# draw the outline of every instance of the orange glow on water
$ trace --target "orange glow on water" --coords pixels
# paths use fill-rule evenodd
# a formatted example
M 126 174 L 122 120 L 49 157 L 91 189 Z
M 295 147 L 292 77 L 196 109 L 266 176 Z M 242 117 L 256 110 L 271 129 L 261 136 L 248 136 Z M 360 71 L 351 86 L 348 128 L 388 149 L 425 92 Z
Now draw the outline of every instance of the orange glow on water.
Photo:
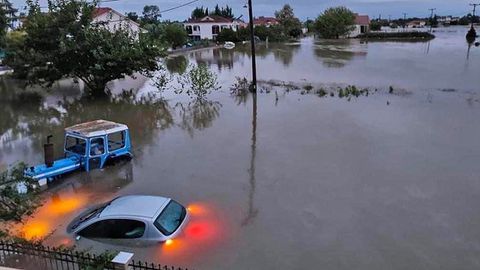
M 204 221 L 193 221 L 189 223 L 185 229 L 185 236 L 190 239 L 203 241 L 214 240 L 218 235 L 219 230 L 218 229 L 218 224 L 214 221 L 202 220 Z
M 168 246 L 173 244 L 173 240 L 171 239 L 169 239 L 165 241 L 165 245 L 167 245 Z
M 23 227 L 21 232 L 24 238 L 28 240 L 39 240 L 47 236 L 50 231 L 50 226 L 47 222 L 41 221 L 32 221 L 27 224 Z
M 72 196 L 60 199 L 58 198 L 52 198 L 52 201 L 46 205 L 46 210 L 50 213 L 54 215 L 60 215 L 69 213 L 78 209 L 86 204 L 86 200 L 83 196 L 77 195 L 79 196 Z
M 203 204 L 199 203 L 196 203 L 188 205 L 187 209 L 190 215 L 195 216 L 204 216 L 209 214 L 209 211 L 207 206 Z

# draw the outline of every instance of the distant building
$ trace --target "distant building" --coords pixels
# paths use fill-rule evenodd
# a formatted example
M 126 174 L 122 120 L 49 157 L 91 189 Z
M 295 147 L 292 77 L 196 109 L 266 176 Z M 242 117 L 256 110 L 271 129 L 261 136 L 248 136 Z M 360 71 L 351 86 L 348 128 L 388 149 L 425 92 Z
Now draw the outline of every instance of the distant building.
M 278 25 L 279 23 L 279 22 L 276 18 L 272 17 L 267 17 L 261 16 L 257 18 L 254 18 L 253 22 L 254 26 L 264 26 L 269 27 L 274 25 Z
M 414 20 L 412 21 L 411 21 L 406 24 L 407 26 L 407 28 L 424 28 L 426 26 L 427 22 L 422 20 Z
M 360 35 L 361 34 L 366 33 L 370 31 L 370 19 L 368 15 L 363 15 L 355 14 L 355 21 L 354 30 L 350 32 L 349 37 L 356 37 Z
M 437 19 L 438 23 L 444 25 L 450 25 L 452 21 L 452 16 L 438 16 Z
M 92 24 L 95 25 L 100 25 L 113 32 L 120 29 L 124 29 L 130 32 L 133 36 L 137 37 L 141 33 L 146 31 L 141 28 L 139 24 L 133 21 L 124 15 L 110 8 L 106 7 L 100 7 L 94 9 Z
M 19 21 L 17 16 L 16 15 L 17 11 L 18 13 L 18 9 L 14 8 L 13 7 L 9 0 L 0 0 L 0 8 L 2 8 L 5 12 L 7 19 L 8 30 L 13 30 L 19 27 Z
M 235 31 L 247 25 L 242 21 L 215 15 L 211 15 L 201 18 L 191 18 L 184 22 L 184 26 L 189 36 L 193 40 L 203 40 L 201 39 L 215 40 L 220 31 L 224 29 L 231 29 Z

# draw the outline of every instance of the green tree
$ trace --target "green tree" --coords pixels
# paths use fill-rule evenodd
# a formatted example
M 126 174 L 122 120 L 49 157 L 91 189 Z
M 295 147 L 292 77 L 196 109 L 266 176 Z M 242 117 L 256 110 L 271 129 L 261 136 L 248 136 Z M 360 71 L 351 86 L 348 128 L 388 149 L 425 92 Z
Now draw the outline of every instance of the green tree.
M 126 13 L 126 16 L 131 20 L 135 22 L 138 22 L 139 16 L 136 12 L 130 12 Z
M 194 19 L 202 18 L 208 15 L 208 8 L 206 11 L 203 6 L 201 7 L 197 7 L 192 11 L 191 18 Z
M 334 7 L 326 10 L 316 19 L 315 26 L 316 31 L 324 38 L 333 38 L 337 39 L 341 36 L 346 35 L 354 29 L 355 15 L 352 11 L 345 7 Z
M 284 30 L 283 31 L 286 35 L 297 38 L 298 37 L 302 34 L 302 24 L 300 20 L 296 17 L 295 16 L 293 9 L 290 5 L 286 4 L 281 10 L 275 12 L 275 16 Z
M 142 20 L 143 24 L 154 24 L 158 23 L 159 19 L 161 16 L 159 7 L 155 5 L 146 5 L 145 7 L 144 5 L 142 16 L 143 14 Z
M 5 7 L 4 5 L 0 5 L 0 48 L 4 48 L 5 46 L 5 38 L 7 33 L 7 29 L 9 21 L 6 14 Z
M 216 40 L 219 42 L 228 42 L 226 41 L 234 42 L 238 42 L 239 40 L 236 32 L 231 29 L 227 28 L 225 28 L 218 34 Z
M 50 3 L 48 12 L 41 12 L 38 3 L 28 2 L 29 12 L 24 28 L 26 34 L 24 43 L 11 52 L 7 52 L 6 64 L 12 67 L 16 78 L 25 79 L 30 84 L 40 84 L 48 87 L 60 79 L 68 77 L 82 80 L 87 87 L 87 93 L 94 96 L 104 96 L 109 93 L 106 84 L 110 81 L 132 75 L 135 72 L 141 72 L 148 73 L 159 69 L 157 58 L 163 55 L 163 49 L 153 45 L 145 39 L 136 37 L 126 30 L 121 29 L 111 32 L 101 25 L 92 25 L 92 13 L 96 4 L 70 0 L 71 1 L 57 0 Z
M 370 30 L 375 31 L 380 31 L 382 27 L 382 26 L 381 22 L 377 21 L 371 21 L 370 26 Z
M 164 37 L 166 42 L 174 49 L 175 49 L 180 46 L 182 46 L 186 43 L 188 39 L 188 35 L 186 31 L 182 25 L 171 23 L 173 24 L 168 24 L 165 28 L 165 33 Z

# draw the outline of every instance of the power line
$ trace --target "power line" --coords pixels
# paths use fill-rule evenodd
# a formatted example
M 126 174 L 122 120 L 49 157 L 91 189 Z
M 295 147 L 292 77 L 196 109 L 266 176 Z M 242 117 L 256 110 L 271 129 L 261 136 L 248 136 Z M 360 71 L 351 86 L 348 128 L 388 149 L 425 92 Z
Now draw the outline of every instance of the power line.
M 189 5 L 196 2 L 201 1 L 199 0 L 193 0 L 191 1 L 186 3 L 170 8 L 160 11 L 160 13 L 163 13 L 178 9 Z

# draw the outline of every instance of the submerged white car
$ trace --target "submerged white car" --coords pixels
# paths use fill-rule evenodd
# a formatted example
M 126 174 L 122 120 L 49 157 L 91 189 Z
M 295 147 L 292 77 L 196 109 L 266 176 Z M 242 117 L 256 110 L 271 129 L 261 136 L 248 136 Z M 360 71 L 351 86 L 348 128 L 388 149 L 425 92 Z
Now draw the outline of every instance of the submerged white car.
M 92 239 L 133 239 L 155 241 L 163 242 L 175 238 L 182 230 L 188 220 L 188 213 L 184 206 L 171 199 L 157 196 L 140 196 L 135 195 L 119 197 L 105 204 L 93 208 L 83 213 L 71 222 L 67 228 L 67 232 L 79 236 Z

